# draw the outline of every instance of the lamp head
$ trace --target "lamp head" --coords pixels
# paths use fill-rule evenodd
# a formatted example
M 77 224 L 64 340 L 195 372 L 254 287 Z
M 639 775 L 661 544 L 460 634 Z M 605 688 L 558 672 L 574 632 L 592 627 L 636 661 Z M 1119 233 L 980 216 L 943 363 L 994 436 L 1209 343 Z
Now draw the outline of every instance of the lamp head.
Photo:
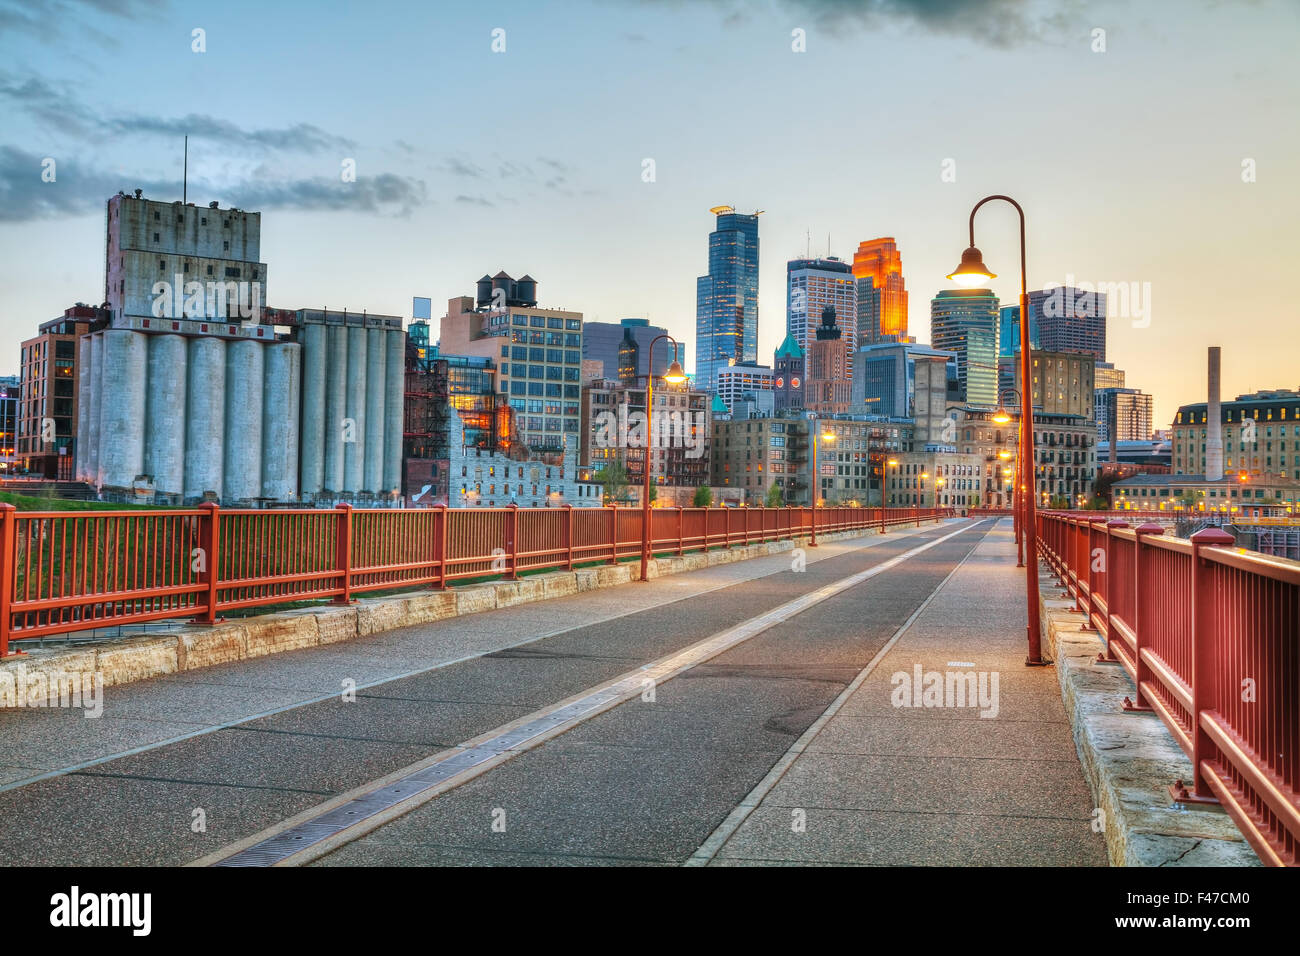
M 664 374 L 663 380 L 671 384 L 681 384 L 687 380 L 687 376 L 678 361 L 674 359 Z
M 978 248 L 971 246 L 963 252 L 960 265 L 946 277 L 964 287 L 979 287 L 989 280 L 997 277 L 984 265 L 982 254 Z
M 1012 420 L 1010 415 L 1004 408 L 1000 408 L 992 417 L 992 421 L 998 424 L 1009 424 Z

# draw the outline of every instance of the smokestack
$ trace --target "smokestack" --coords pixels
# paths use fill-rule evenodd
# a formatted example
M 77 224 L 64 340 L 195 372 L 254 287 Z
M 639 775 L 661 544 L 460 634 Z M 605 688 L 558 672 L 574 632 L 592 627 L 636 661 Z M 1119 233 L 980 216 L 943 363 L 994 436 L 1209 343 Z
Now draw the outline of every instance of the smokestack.
M 1221 419 L 1220 386 L 1220 347 L 1208 347 L 1208 391 L 1206 457 L 1205 476 L 1208 481 L 1220 481 L 1223 477 L 1223 453 Z

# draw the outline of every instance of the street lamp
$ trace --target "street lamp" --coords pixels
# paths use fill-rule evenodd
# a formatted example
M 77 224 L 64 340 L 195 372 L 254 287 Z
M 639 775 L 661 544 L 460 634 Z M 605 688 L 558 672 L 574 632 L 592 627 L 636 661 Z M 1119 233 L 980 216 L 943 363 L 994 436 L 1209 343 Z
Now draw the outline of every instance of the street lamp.
M 886 471 L 882 468 L 882 481 L 881 490 L 882 494 L 881 507 L 881 521 L 880 528 L 881 534 L 886 534 L 886 500 L 885 496 L 886 478 Z M 893 467 L 896 472 L 899 464 L 897 459 L 890 458 L 885 462 L 886 468 Z
M 815 417 L 810 426 L 812 434 L 812 471 L 811 494 L 812 516 L 812 531 L 810 536 L 809 547 L 817 547 L 816 536 L 817 514 L 818 501 L 820 496 L 820 478 L 818 460 L 818 450 L 819 440 L 833 443 L 836 439 L 836 435 L 828 430 L 819 433 Z
M 673 345 L 673 360 L 662 377 L 668 384 L 679 384 L 686 381 L 687 377 L 676 358 L 678 346 L 673 336 L 663 333 L 653 338 L 647 351 L 646 428 L 643 444 L 643 496 L 642 549 L 640 571 L 640 580 L 646 583 L 651 549 L 650 471 L 651 473 L 650 454 L 653 432 L 653 353 L 655 345 L 662 339 L 667 339 Z
M 1012 505 L 1014 534 L 1017 545 L 1017 567 L 1024 567 L 1024 552 L 1022 532 L 1022 514 L 1021 497 L 1015 494 L 1016 489 L 1021 483 L 1021 473 L 1022 459 L 1020 455 L 1020 447 L 1023 440 L 1023 422 L 1018 427 L 1018 437 L 1014 456 L 1015 482 Z M 999 424 L 1007 424 L 1012 421 L 1012 417 L 1005 404 L 1005 397 L 1014 395 L 1018 404 L 1022 401 L 1021 391 L 1013 388 L 1006 388 L 999 391 L 999 408 L 992 420 Z M 1014 457 L 1008 452 L 1001 452 L 998 457 L 1007 458 Z
M 965 288 L 978 286 L 997 276 L 984 265 L 981 251 L 975 246 L 974 227 L 975 215 L 984 204 L 998 199 L 1011 204 L 1018 212 L 1020 223 L 1021 290 L 1020 295 L 1020 339 L 1022 391 L 1021 442 L 1017 450 L 1022 462 L 1022 472 L 1032 476 L 1033 448 L 1033 412 L 1029 384 L 1031 377 L 1030 316 L 1027 289 L 1025 218 L 1022 207 L 1014 200 L 1004 195 L 992 195 L 980 200 L 971 210 L 969 221 L 969 245 L 962 255 L 960 265 L 947 277 Z M 1028 666 L 1042 666 L 1039 600 L 1036 537 L 1035 496 L 1031 493 L 1023 495 L 1024 509 L 1022 528 L 1026 558 L 1026 604 L 1028 629 Z

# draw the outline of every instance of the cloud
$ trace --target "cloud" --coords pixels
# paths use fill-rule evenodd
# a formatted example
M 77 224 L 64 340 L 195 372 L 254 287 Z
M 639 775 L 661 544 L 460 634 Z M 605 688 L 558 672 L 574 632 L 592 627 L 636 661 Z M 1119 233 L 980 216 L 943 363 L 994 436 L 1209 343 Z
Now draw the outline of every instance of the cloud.
M 35 77 L 19 81 L 11 75 L 0 73 L 0 97 L 8 100 L 38 121 L 70 134 L 102 140 L 129 135 L 148 135 L 173 138 L 184 136 L 218 142 L 225 148 L 244 148 L 259 151 L 277 150 L 310 153 L 354 149 L 357 145 L 353 140 L 326 131 L 312 124 L 300 123 L 278 128 L 245 129 L 230 121 L 203 114 L 193 113 L 174 119 L 153 118 L 136 115 L 101 115 L 88 107 L 69 92 Z
M 154 180 L 138 177 L 122 177 L 73 160 L 56 160 L 54 182 L 42 181 L 42 157 L 0 144 L 0 222 L 15 222 L 100 211 L 107 198 L 117 192 L 141 188 L 147 197 L 180 197 L 181 183 L 175 180 Z M 218 199 L 223 206 L 235 205 L 241 208 L 355 211 L 404 217 L 428 201 L 424 181 L 388 173 L 373 176 L 359 176 L 356 182 L 346 183 L 330 178 L 283 179 L 254 175 L 226 183 L 191 180 L 188 194 L 193 197 L 207 196 Z
M 492 207 L 496 204 L 485 198 L 480 196 L 471 196 L 462 194 L 455 197 L 455 203 L 475 205 L 486 207 Z
M 813 25 L 834 29 L 855 28 L 869 29 L 892 24 L 916 28 L 932 34 L 965 37 L 997 47 L 1011 47 L 1027 42 L 1048 39 L 1062 29 L 1069 14 L 1080 7 L 1079 0 L 778 0 L 778 7 L 789 14 L 806 16 Z M 706 3 L 724 12 L 727 24 L 734 25 L 752 13 L 752 7 L 741 0 L 666 0 L 673 5 Z M 662 4 L 665 0 L 640 0 L 645 3 Z
M 0 32 L 23 32 L 32 34 L 48 45 L 54 42 L 62 35 L 63 29 L 74 25 L 78 31 L 88 32 L 101 41 L 117 45 L 115 38 L 87 25 L 85 18 L 88 13 L 128 21 L 136 21 L 157 16 L 166 6 L 166 0 L 0 0 Z
M 486 172 L 483 168 L 473 163 L 456 158 L 451 157 L 442 161 L 440 168 L 444 171 L 456 176 L 472 178 L 482 178 Z

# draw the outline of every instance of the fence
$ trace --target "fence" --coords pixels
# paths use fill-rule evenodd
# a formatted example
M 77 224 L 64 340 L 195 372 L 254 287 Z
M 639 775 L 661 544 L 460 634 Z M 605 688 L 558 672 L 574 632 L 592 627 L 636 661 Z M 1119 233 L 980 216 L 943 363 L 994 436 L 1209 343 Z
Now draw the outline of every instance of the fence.
M 1040 551 L 1106 643 L 1108 659 L 1118 661 L 1135 681 L 1136 700 L 1125 700 L 1125 709 L 1155 711 L 1193 763 L 1195 784 L 1175 793 L 1179 799 L 1220 801 L 1264 862 L 1276 865 L 1296 865 L 1300 839 L 1300 562 L 1232 548 L 1232 537 L 1216 527 L 1200 531 L 1189 540 L 1165 536 L 1162 526 L 1150 523 L 1132 527 L 1121 521 L 1040 512 Z
M 78 512 L 22 512 L 0 503 L 0 657 L 9 655 L 9 642 L 103 627 L 179 617 L 212 624 L 222 611 L 310 600 L 349 601 L 359 593 L 422 587 L 445 588 L 454 581 L 488 577 L 515 578 L 521 572 L 619 560 L 642 553 L 642 510 L 598 508 L 483 509 L 355 510 L 345 504 L 329 510 L 223 510 L 212 503 L 191 509 Z M 651 552 L 675 554 L 849 530 L 917 523 L 952 513 L 944 508 L 656 508 L 651 511 Z

